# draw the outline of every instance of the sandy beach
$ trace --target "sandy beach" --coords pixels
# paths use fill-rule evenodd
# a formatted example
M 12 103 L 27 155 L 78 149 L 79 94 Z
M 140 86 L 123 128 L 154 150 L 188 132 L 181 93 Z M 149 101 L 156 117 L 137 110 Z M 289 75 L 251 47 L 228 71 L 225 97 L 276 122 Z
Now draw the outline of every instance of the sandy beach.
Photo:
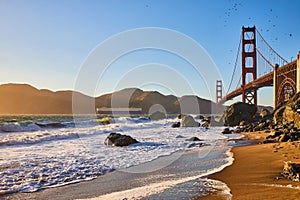
M 299 199 L 300 195 L 300 182 L 294 182 L 284 178 L 279 174 L 282 172 L 283 166 L 285 161 L 300 162 L 300 141 L 296 142 L 277 143 L 267 144 L 257 144 L 248 146 L 236 147 L 232 149 L 234 156 L 234 163 L 220 172 L 209 176 L 209 178 L 219 180 L 227 184 L 231 190 L 232 198 L 234 200 L 240 199 L 244 200 L 273 199 L 271 200 L 280 199 Z M 247 138 L 254 138 L 260 141 L 264 136 L 264 134 L 256 133 L 248 133 L 244 136 Z M 224 199 L 224 197 L 213 194 L 199 199 L 203 200 L 210 199 Z

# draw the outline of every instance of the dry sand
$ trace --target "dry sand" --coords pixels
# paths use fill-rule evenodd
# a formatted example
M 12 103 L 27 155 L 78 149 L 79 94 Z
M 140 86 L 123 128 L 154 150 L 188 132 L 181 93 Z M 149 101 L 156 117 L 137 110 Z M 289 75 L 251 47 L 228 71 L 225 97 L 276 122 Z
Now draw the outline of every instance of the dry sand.
M 235 160 L 233 164 L 222 171 L 211 176 L 209 178 L 220 180 L 228 185 L 231 190 L 233 200 L 241 199 L 242 200 L 259 200 L 263 199 L 265 200 L 270 199 L 275 200 L 279 199 L 292 200 L 300 199 L 300 182 L 295 182 L 283 178 L 280 174 L 282 171 L 285 160 L 300 163 L 300 142 L 285 142 L 287 143 L 259 144 L 248 146 L 236 147 L 232 149 Z M 245 138 L 254 138 L 260 140 L 265 137 L 265 134 L 259 133 L 247 133 Z M 225 198 L 216 194 L 213 194 L 199 199 L 203 200 L 210 199 L 223 199 Z

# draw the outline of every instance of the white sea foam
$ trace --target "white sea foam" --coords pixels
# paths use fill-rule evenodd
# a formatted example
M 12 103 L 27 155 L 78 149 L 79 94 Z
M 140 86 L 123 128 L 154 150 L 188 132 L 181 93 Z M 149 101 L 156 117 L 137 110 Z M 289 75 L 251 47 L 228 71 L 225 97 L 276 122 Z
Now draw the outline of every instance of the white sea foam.
M 142 186 L 120 191 L 107 194 L 92 198 L 89 198 L 89 200 L 104 200 L 108 199 L 113 200 L 126 199 L 131 200 L 129 199 L 135 200 L 140 199 L 156 194 L 163 192 L 167 189 L 179 184 L 198 179 L 204 179 L 202 180 L 213 182 L 213 186 L 215 190 L 218 190 L 221 194 L 223 196 L 227 199 L 231 199 L 232 197 L 230 188 L 224 183 L 220 181 L 203 178 L 209 175 L 220 171 L 224 169 L 225 167 L 230 166 L 233 162 L 233 155 L 228 147 L 226 153 L 228 156 L 224 165 L 222 165 L 216 168 L 210 169 L 208 171 L 200 173 L 199 175 L 193 176 L 189 176 L 184 178 L 180 178 L 171 180 L 157 182 Z
M 19 132 L 23 131 L 23 130 L 20 124 L 16 123 L 5 123 L 5 124 L 1 126 L 1 131 L 6 132 Z
M 245 185 L 252 185 L 261 186 L 268 187 L 283 188 L 288 188 L 293 189 L 300 190 L 300 187 L 298 186 L 293 185 L 291 184 L 285 185 L 275 184 L 259 183 L 250 183 L 248 184 L 242 184 Z
M 153 160 L 161 156 L 165 156 L 180 151 L 185 150 L 192 142 L 185 139 L 195 136 L 201 139 L 201 143 L 213 145 L 217 140 L 225 140 L 229 137 L 221 134 L 222 128 L 212 128 L 208 130 L 200 128 L 184 128 L 174 129 L 169 126 L 177 120 L 172 119 L 156 121 L 152 122 L 145 119 L 118 118 L 120 119 L 115 119 L 115 123 L 107 125 L 100 125 L 93 122 L 88 122 L 87 125 L 79 124 L 79 126 L 54 129 L 39 129 L 32 125 L 28 126 L 28 130 L 21 133 L 0 133 L 0 193 L 6 193 L 19 191 L 24 192 L 30 192 L 39 190 L 44 188 L 57 186 L 85 180 L 92 179 L 115 169 L 123 169 Z M 116 147 L 108 147 L 103 144 L 104 140 L 110 132 L 120 132 L 124 134 L 130 135 L 140 141 L 140 144 L 122 148 Z M 175 184 L 182 182 L 182 180 L 173 180 L 176 182 L 156 183 L 165 185 L 162 187 L 170 187 Z M 185 182 L 194 178 L 205 176 L 205 173 L 195 177 L 186 177 Z M 230 163 L 231 156 L 229 154 L 227 163 Z M 154 188 L 161 188 L 157 185 L 153 185 Z M 175 138 L 180 135 L 184 138 Z M 39 130 L 32 131 L 36 128 Z

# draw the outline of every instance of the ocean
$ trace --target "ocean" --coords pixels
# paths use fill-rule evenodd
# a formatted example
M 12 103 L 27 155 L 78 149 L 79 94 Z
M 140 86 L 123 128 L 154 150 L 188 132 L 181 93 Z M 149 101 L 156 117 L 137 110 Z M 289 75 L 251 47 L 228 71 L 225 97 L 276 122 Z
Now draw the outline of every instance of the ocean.
M 124 186 L 127 177 L 123 175 L 123 187 L 119 180 L 109 182 L 113 187 L 103 187 L 93 199 L 175 199 L 191 199 L 198 196 L 203 196 L 214 191 L 222 191 L 230 197 L 230 189 L 223 182 L 207 179 L 208 175 L 221 170 L 234 162 L 230 150 L 235 141 L 229 139 L 237 139 L 242 135 L 234 134 L 223 135 L 221 132 L 224 127 L 213 127 L 208 129 L 199 127 L 185 128 L 171 128 L 171 124 L 181 121 L 174 116 L 164 120 L 152 121 L 144 117 L 116 117 L 110 119 L 110 124 L 103 125 L 99 119 L 92 116 L 78 116 L 74 117 L 70 115 L 57 116 L 53 115 L 47 116 L 36 116 L 0 116 L 0 195 L 7 195 L 36 192 L 50 188 L 96 179 L 113 177 L 116 171 L 125 174 L 132 178 L 137 175 L 144 179 L 143 183 Z M 105 138 L 113 132 L 129 135 L 138 140 L 139 143 L 126 147 L 115 147 L 103 145 Z M 189 141 L 190 137 L 198 137 L 201 141 Z

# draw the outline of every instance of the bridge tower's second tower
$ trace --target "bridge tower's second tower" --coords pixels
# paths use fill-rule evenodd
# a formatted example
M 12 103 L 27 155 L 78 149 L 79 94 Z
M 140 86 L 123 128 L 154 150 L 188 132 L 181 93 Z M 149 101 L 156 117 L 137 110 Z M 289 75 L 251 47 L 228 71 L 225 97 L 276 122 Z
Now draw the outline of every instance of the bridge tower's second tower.
M 252 80 L 247 81 L 249 82 L 255 80 L 257 77 L 257 68 L 256 47 L 256 30 L 255 26 L 253 27 L 242 27 L 242 88 L 248 83 L 247 82 L 246 78 L 249 78 L 248 74 Z M 242 101 L 245 103 L 253 104 L 257 105 L 257 91 L 256 89 L 246 90 L 242 89 L 242 97 Z

